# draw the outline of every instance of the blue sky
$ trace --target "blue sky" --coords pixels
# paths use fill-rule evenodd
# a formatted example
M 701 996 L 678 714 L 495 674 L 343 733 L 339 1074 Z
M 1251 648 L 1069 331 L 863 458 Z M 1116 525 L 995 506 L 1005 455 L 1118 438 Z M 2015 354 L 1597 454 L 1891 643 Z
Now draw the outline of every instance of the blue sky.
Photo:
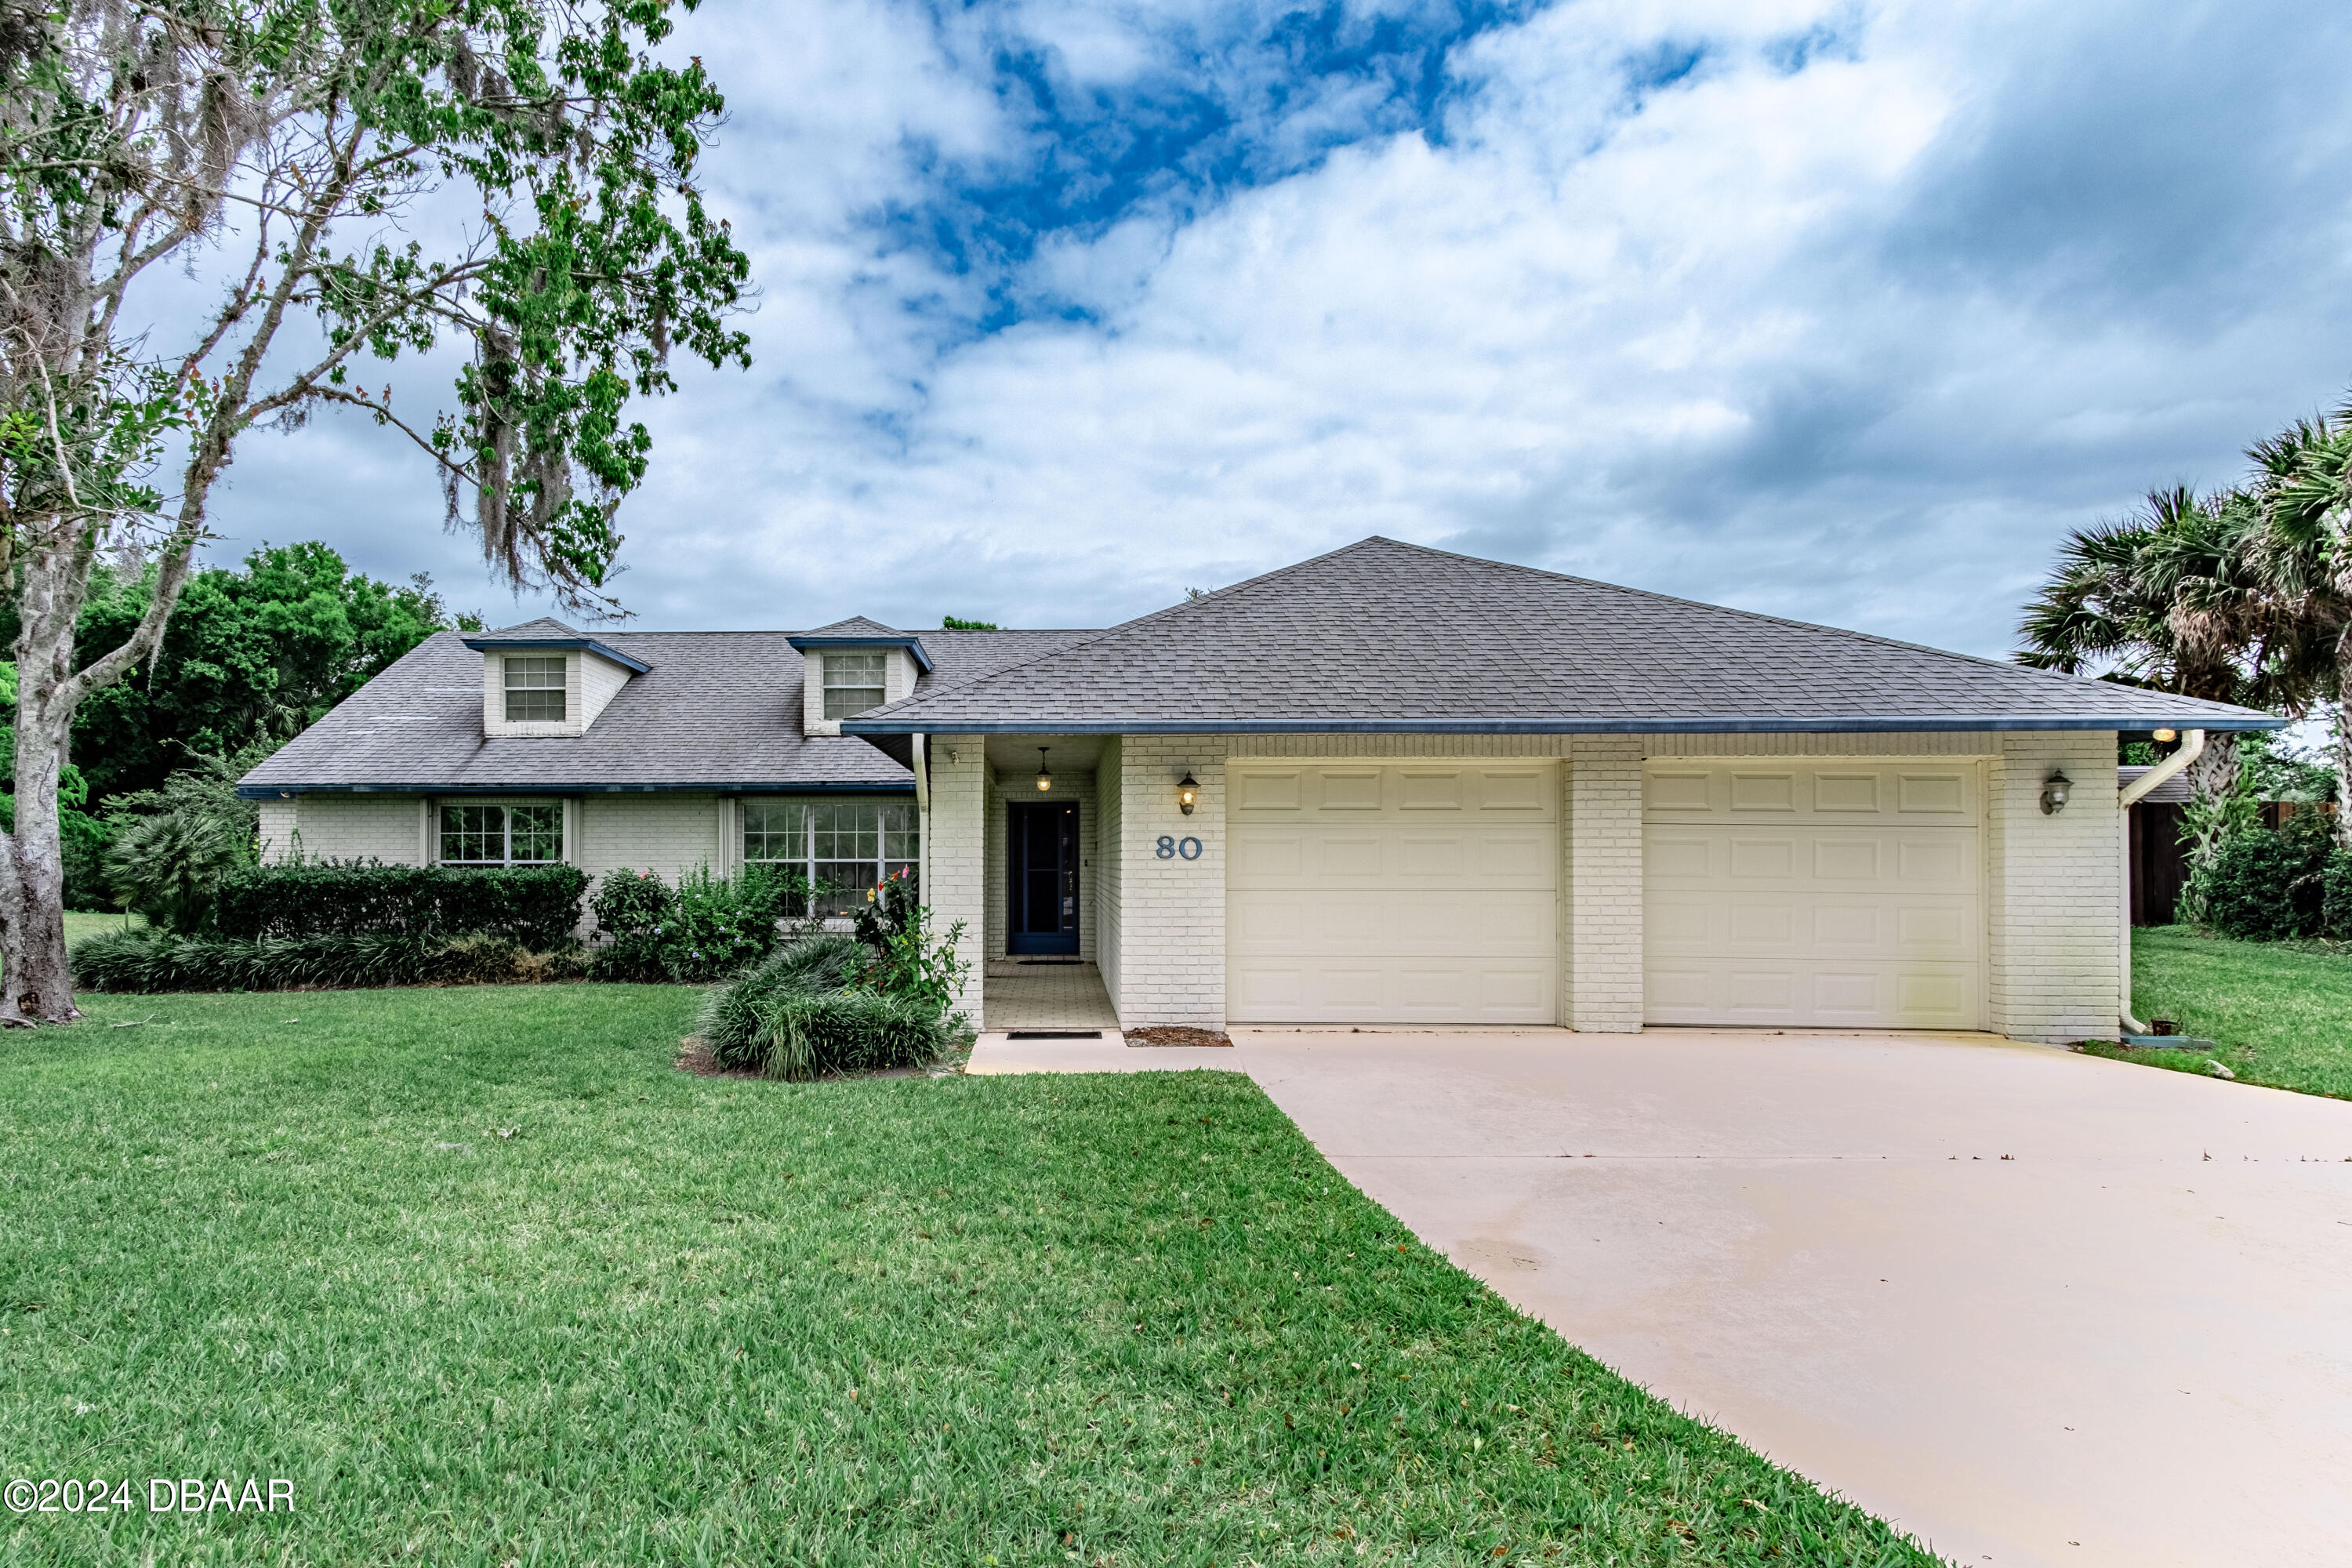
M 1104 625 L 1372 532 L 1980 653 L 2006 652 L 2017 607 L 2068 528 L 2126 511 L 2149 486 L 2227 482 L 2245 442 L 2352 386 L 2352 103 L 2336 81 L 2352 14 L 2307 5 L 1853 5 L 1782 0 L 1558 5 L 937 4 L 705 1 L 677 42 L 707 60 L 730 100 L 709 186 L 751 252 L 760 291 L 751 373 L 683 370 L 681 393 L 653 408 L 655 476 L 625 507 L 624 600 L 643 627 L 811 626 L 855 612 L 916 627 L 952 614 L 1020 625 Z M 365 423 L 322 417 L 299 435 L 250 440 L 215 510 L 226 555 L 263 539 L 324 537 L 379 575 L 430 570 L 453 601 L 503 620 L 539 613 L 488 585 L 422 466 Z M 446 364 L 404 369 L 402 395 L 432 396 Z

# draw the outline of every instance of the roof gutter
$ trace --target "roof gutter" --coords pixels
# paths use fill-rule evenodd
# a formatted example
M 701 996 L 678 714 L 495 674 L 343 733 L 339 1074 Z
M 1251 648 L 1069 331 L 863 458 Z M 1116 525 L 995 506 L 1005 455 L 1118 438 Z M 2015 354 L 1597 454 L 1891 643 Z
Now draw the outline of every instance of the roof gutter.
M 2133 872 L 2129 858 L 2130 807 L 2195 762 L 2206 749 L 2207 732 L 2203 730 L 2187 730 L 2181 747 L 2119 791 L 2118 816 L 2120 883 L 2119 1021 L 2126 1034 L 2146 1035 L 2149 1027 L 2132 1014 L 2131 880 Z
M 378 794 L 409 795 L 484 795 L 530 796 L 676 793 L 715 794 L 908 794 L 917 787 L 911 781 L 904 780 L 868 782 L 786 782 L 761 781 L 656 783 L 546 783 L 527 781 L 488 784 L 455 784 L 444 783 L 240 784 L 236 795 L 244 800 L 291 799 L 305 795 Z
M 1287 718 L 1257 720 L 1071 719 L 969 720 L 934 715 L 843 720 L 844 735 L 940 734 L 1256 734 L 1286 733 L 1443 734 L 1792 733 L 2015 731 L 2143 731 L 2168 721 L 2165 715 L 2143 714 L 2054 717 L 2011 714 L 1945 716 L 1885 715 L 1803 716 L 1772 719 L 1729 715 L 1694 718 L 1346 720 L 1332 718 Z M 2194 715 L 2208 730 L 2279 730 L 2288 720 L 2250 711 L 2242 721 Z M 2188 721 L 2176 715 L 2169 721 L 2185 728 Z

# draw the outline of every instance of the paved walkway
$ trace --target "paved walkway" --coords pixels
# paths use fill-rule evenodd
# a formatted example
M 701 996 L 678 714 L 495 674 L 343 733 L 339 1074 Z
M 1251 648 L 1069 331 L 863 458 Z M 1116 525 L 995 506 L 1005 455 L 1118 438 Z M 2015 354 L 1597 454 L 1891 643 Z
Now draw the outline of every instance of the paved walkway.
M 1118 1030 L 1118 1021 L 1097 967 L 1091 963 L 1023 963 L 1000 960 L 988 963 L 982 977 L 983 1027 L 989 1031 L 1039 1028 Z
M 1654 1032 L 1635 1037 L 1530 1031 L 1235 1032 L 1234 1051 L 1135 1051 L 1106 1042 L 1034 1042 L 1032 1071 L 1230 1065 L 1246 1068 L 1347 1175 L 1432 1244 L 1608 1363 L 1969 1565 L 2276 1565 L 2352 1562 L 2352 1105 L 1985 1039 Z

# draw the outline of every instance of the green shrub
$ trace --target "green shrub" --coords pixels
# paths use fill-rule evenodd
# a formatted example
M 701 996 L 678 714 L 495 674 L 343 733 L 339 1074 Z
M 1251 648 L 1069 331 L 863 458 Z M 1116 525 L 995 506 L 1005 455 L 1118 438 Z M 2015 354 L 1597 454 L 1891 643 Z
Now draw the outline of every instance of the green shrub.
M 578 868 L 567 865 L 497 868 L 427 867 L 317 859 L 254 866 L 228 876 L 213 900 L 210 931 L 226 938 L 257 940 L 311 939 L 333 936 L 400 935 L 424 942 L 469 936 L 495 937 L 542 952 L 572 945 L 588 879 Z
M 946 1052 L 951 1035 L 935 1010 L 918 999 L 885 995 L 865 990 L 845 990 L 813 995 L 776 994 L 751 1003 L 768 1045 L 761 1070 L 768 1076 L 799 1081 L 830 1074 L 919 1067 L 929 1064 Z
M 601 979 L 701 983 L 732 974 L 768 954 L 779 941 L 781 922 L 807 905 L 808 886 L 803 877 L 755 864 L 735 879 L 714 878 L 704 866 L 688 872 L 673 890 L 655 874 L 621 868 L 601 880 L 589 908 L 605 942 L 595 955 L 595 971 Z
M 700 1015 L 699 1032 L 719 1067 L 798 1081 L 832 1074 L 925 1066 L 945 1055 L 964 1026 L 922 994 L 883 994 L 861 984 L 871 964 L 872 953 L 849 937 L 828 933 L 791 942 L 737 983 L 709 995 Z
M 2339 848 L 2330 851 L 2324 863 L 2322 873 L 2322 924 L 2326 934 L 2340 939 L 2352 938 L 2352 850 Z
M 2222 840 L 2199 879 L 2205 923 L 2229 936 L 2264 941 L 2308 934 L 2320 927 L 2323 911 L 2323 876 L 2328 852 L 2323 822 L 2318 834 L 2295 826 L 2305 819 L 2298 816 L 2285 832 L 2258 827 L 2239 832 Z
M 538 954 L 508 938 L 477 935 L 454 939 L 399 932 L 366 932 L 287 939 L 258 939 L 178 934 L 154 928 L 133 929 L 92 936 L 74 945 L 68 957 L 79 985 L 98 992 L 269 991 L 308 988 L 360 988 L 405 984 L 537 982 L 581 978 L 585 964 L 576 951 Z
M 844 989 L 863 963 L 861 947 L 846 935 L 820 933 L 788 942 L 734 984 L 709 994 L 697 1027 L 719 1065 L 733 1070 L 764 1070 L 768 1047 L 766 1026 L 755 1006 L 779 996 L 830 994 Z
M 879 994 L 919 1000 L 943 1014 L 961 993 L 971 965 L 956 957 L 954 948 L 964 928 L 961 922 L 935 942 L 928 929 L 929 910 L 916 901 L 910 874 L 902 868 L 868 894 L 868 904 L 857 913 L 855 922 L 856 940 L 866 949 L 866 962 L 860 984 Z

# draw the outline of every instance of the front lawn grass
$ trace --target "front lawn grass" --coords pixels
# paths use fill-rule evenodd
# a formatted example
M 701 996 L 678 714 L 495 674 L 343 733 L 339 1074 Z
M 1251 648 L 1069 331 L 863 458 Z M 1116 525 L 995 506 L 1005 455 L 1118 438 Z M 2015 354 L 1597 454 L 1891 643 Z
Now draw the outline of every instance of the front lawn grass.
M 2352 958 L 2333 952 L 2215 937 L 2184 927 L 2141 928 L 2133 931 L 2133 1010 L 2142 1020 L 2162 1016 L 2179 1021 L 2183 1034 L 2216 1040 L 2216 1057 L 2242 1081 L 2341 1098 L 2352 1098 Z M 2093 1052 L 2181 1070 L 2201 1071 L 2207 1057 L 2192 1052 L 2094 1047 Z
M 874 1079 L 800 1086 L 689 1077 L 670 1066 L 699 993 L 659 986 L 558 985 L 227 996 L 84 997 L 85 1025 L 0 1038 L 0 1477 L 131 1477 L 141 1505 L 129 1513 L 0 1516 L 0 1559 L 11 1563 L 1095 1564 L 1929 1563 L 1916 1546 L 1613 1376 L 1428 1251 L 1338 1175 L 1246 1078 L 1225 1074 Z M 147 1514 L 146 1478 L 289 1479 L 292 1513 Z

